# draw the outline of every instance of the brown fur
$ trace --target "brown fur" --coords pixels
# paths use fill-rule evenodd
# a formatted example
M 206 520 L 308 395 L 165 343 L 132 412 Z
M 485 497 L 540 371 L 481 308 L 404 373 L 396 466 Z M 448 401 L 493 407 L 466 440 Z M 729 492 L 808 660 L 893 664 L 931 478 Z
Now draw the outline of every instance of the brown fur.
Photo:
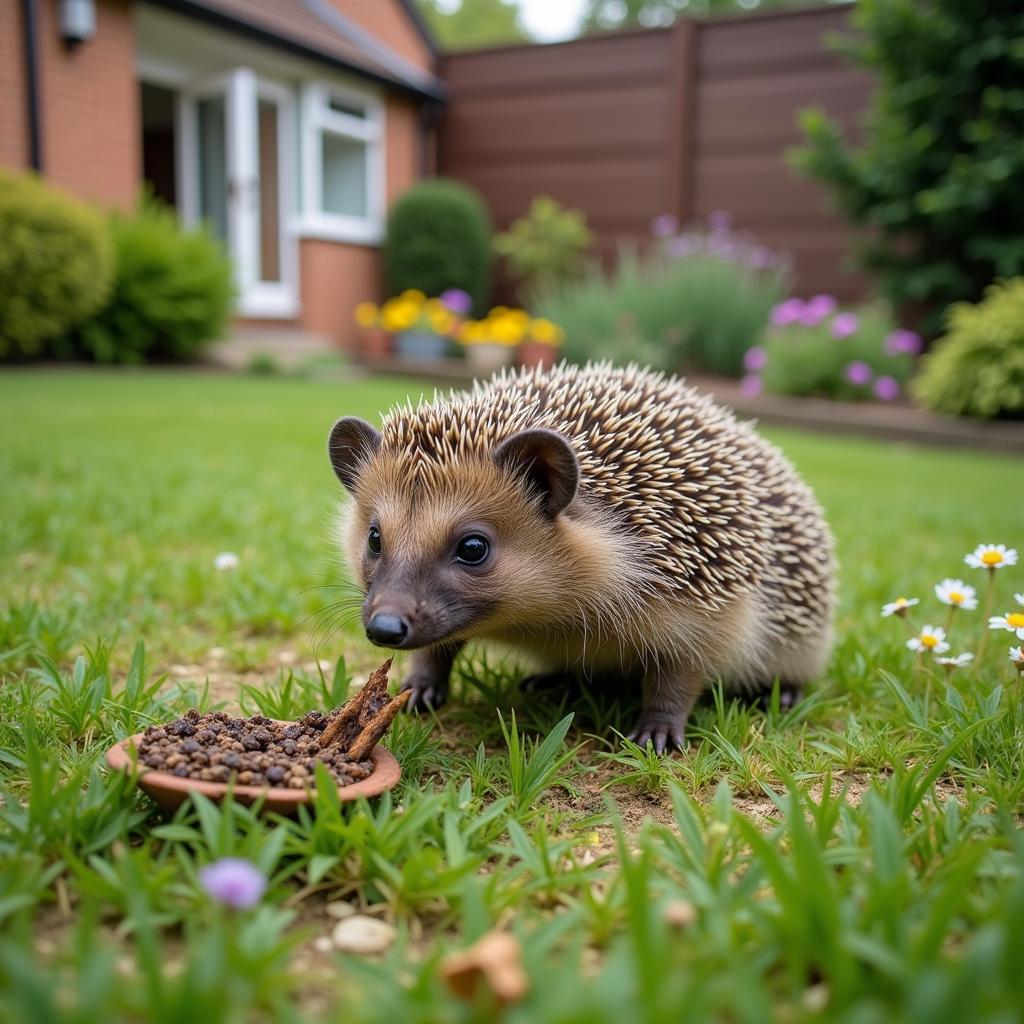
M 612 670 L 644 681 L 645 713 L 637 734 L 660 745 L 681 739 L 684 720 L 707 678 L 720 675 L 736 688 L 757 689 L 777 678 L 798 685 L 822 672 L 830 644 L 834 567 L 831 537 L 813 496 L 781 454 L 728 412 L 680 382 L 634 368 L 564 367 L 500 377 L 472 393 L 390 413 L 379 437 L 366 425 L 332 439 L 332 460 L 355 497 L 343 517 L 343 537 L 353 570 L 367 592 L 364 623 L 381 610 L 410 622 L 410 645 L 427 649 L 414 660 L 411 686 L 442 699 L 453 652 L 469 638 L 495 640 L 529 652 L 546 668 L 590 674 Z M 451 557 L 458 536 L 478 530 L 494 543 L 487 567 L 468 570 Z M 545 482 L 567 473 L 565 459 L 578 460 L 579 487 L 569 504 L 552 515 L 545 505 Z M 539 456 L 511 465 L 495 461 L 499 445 L 540 427 Z M 371 556 L 365 539 L 372 524 L 381 529 L 382 553 Z M 553 457 L 545 464 L 545 436 L 556 431 Z

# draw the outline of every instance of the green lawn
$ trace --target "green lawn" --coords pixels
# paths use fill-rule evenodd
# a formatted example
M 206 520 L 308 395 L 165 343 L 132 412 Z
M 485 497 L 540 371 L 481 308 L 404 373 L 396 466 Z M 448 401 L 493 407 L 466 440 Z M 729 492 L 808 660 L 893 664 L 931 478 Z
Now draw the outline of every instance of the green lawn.
M 515 669 L 478 650 L 462 662 L 451 705 L 434 722 L 403 718 L 388 741 L 406 767 L 394 796 L 346 811 L 321 799 L 315 817 L 282 824 L 200 802 L 168 821 L 130 787 L 94 768 L 110 741 L 194 705 L 230 701 L 280 717 L 341 699 L 347 674 L 361 682 L 380 654 L 331 614 L 340 568 L 330 534 L 340 490 L 325 460 L 325 432 L 338 414 L 374 415 L 421 386 L 393 380 L 342 382 L 172 373 L 23 371 L 0 375 L 0 798 L 0 1017 L 8 1021 L 195 1020 L 481 1021 L 495 1019 L 486 991 L 463 1004 L 442 985 L 438 960 L 498 925 L 520 939 L 531 993 L 504 1015 L 510 1022 L 741 1021 L 1017 1021 L 1024 1006 L 1024 839 L 1019 830 L 1024 788 L 1024 698 L 1007 654 L 1011 633 L 990 633 L 986 657 L 947 679 L 927 664 L 917 671 L 903 622 L 878 617 L 881 604 L 900 594 L 921 598 L 916 622 L 946 622 L 932 585 L 957 575 L 984 592 L 988 576 L 962 562 L 980 541 L 1023 547 L 1024 475 L 1011 459 L 770 431 L 817 490 L 839 539 L 842 596 L 836 655 L 821 688 L 789 716 L 710 698 L 693 717 L 688 752 L 667 761 L 605 741 L 632 713 L 597 694 L 580 706 L 518 692 Z M 225 855 L 249 857 L 271 880 L 259 909 L 233 915 L 211 904 L 196 880 L 201 866 Z M 396 942 L 383 958 L 362 959 L 323 950 L 334 920 L 324 906 L 340 898 L 398 927 Z M 1024 564 L 997 573 L 994 612 L 1005 612 L 1024 585 Z M 978 650 L 982 610 L 953 619 L 953 652 Z M 565 744 L 540 748 L 537 738 L 575 711 Z M 238 554 L 238 569 L 217 572 L 213 559 L 224 551 Z

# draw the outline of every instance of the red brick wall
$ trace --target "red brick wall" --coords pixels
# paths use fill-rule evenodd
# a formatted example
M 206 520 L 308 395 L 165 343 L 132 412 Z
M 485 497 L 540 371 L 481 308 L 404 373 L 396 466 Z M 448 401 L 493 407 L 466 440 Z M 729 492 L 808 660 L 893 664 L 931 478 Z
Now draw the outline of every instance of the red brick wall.
M 29 159 L 24 85 L 23 42 L 23 26 L 19 4 L 12 0 L 4 0 L 0 5 L 0 166 L 22 168 L 26 167 Z
M 38 45 L 42 110 L 44 174 L 50 181 L 82 198 L 123 207 L 134 204 L 141 181 L 141 131 L 139 123 L 138 88 L 135 72 L 135 40 L 131 0 L 98 0 L 96 35 L 73 51 L 67 51 L 59 38 L 57 0 L 42 0 L 39 4 Z M 17 7 L 13 0 L 3 0 L 2 8 Z
M 337 9 L 377 37 L 397 53 L 421 67 L 432 70 L 434 61 L 433 55 L 399 0 L 329 0 Z

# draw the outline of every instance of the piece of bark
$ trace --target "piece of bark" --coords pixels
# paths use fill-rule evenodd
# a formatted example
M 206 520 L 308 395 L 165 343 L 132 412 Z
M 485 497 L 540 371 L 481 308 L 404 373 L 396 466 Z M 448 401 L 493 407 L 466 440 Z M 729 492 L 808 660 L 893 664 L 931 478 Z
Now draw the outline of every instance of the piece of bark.
M 372 673 L 364 686 L 352 699 L 347 702 L 329 722 L 320 737 L 321 750 L 337 742 L 343 750 L 347 750 L 366 724 L 388 700 L 387 694 L 388 676 L 393 660 L 390 658 Z
M 503 1006 L 519 1002 L 528 994 L 530 983 L 522 964 L 520 944 L 513 936 L 503 932 L 493 931 L 484 935 L 477 943 L 465 950 L 447 955 L 441 962 L 441 976 L 449 988 L 457 997 L 466 1001 L 473 1001 L 481 988 L 488 992 Z
M 351 761 L 360 761 L 365 759 L 373 748 L 388 730 L 393 720 L 401 708 L 412 695 L 412 690 L 407 690 L 392 699 L 372 717 L 348 748 L 346 752 Z

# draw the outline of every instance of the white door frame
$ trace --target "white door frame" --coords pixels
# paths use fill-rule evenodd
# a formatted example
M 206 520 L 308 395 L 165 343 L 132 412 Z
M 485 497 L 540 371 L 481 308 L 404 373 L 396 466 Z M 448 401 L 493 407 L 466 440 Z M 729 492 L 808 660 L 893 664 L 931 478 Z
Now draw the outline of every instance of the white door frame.
M 215 96 L 224 96 L 225 112 L 227 243 L 238 291 L 237 312 L 245 317 L 292 318 L 299 313 L 297 239 L 292 229 L 292 204 L 295 176 L 295 129 L 294 98 L 285 86 L 259 78 L 252 68 L 239 67 L 179 92 L 176 113 L 176 127 L 180 208 L 183 222 L 191 227 L 200 223 L 198 150 L 196 142 L 197 102 Z M 260 221 L 258 103 L 262 98 L 278 105 L 278 164 L 281 282 L 260 281 Z

